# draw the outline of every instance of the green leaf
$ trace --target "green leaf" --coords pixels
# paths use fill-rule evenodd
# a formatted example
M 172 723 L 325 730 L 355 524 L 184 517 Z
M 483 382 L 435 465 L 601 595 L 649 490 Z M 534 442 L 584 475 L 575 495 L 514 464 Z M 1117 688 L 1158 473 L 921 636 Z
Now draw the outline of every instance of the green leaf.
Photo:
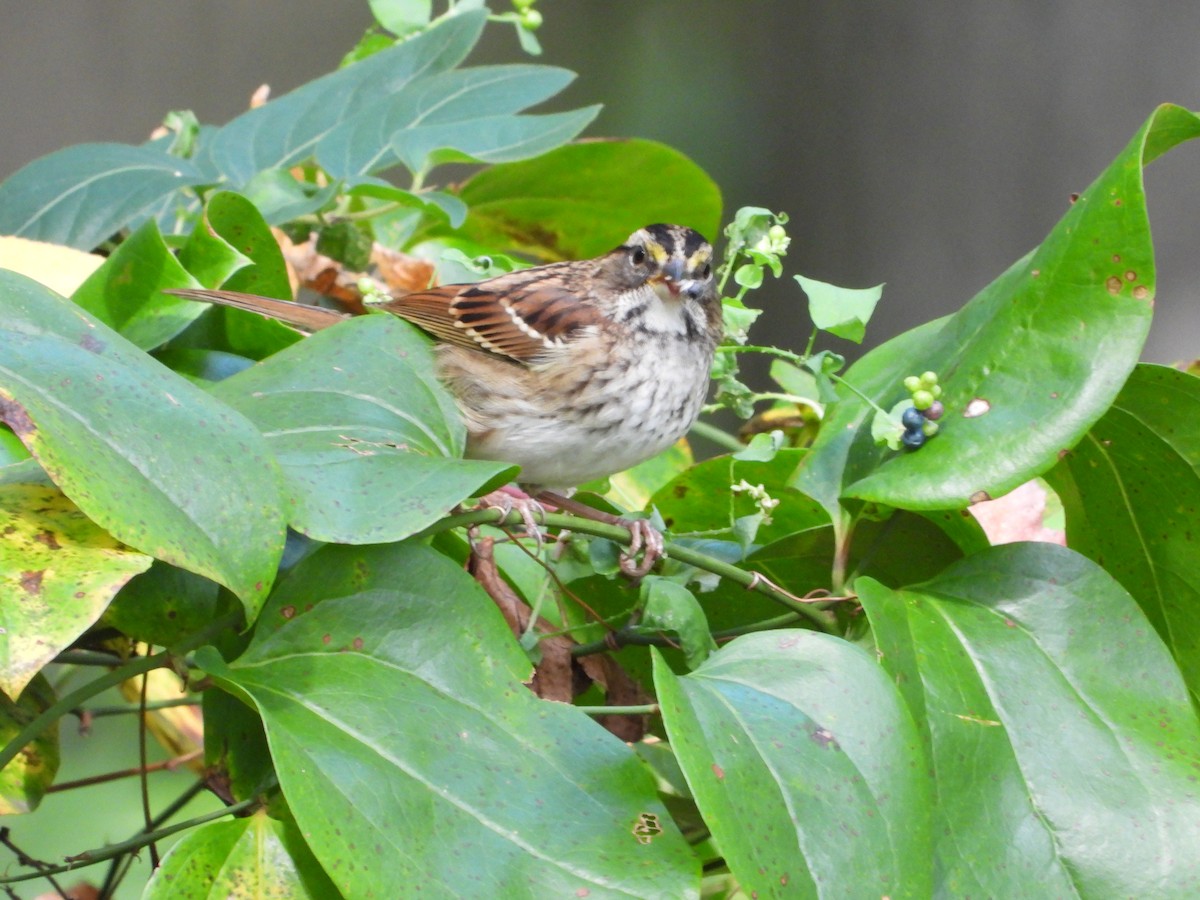
M 602 493 L 612 502 L 627 510 L 641 510 L 646 508 L 653 494 L 678 475 L 688 470 L 694 463 L 692 451 L 686 439 L 682 439 L 653 457 L 623 472 L 609 476 L 607 491 L 598 486 L 597 492 Z M 592 490 L 585 485 L 580 490 Z
M 485 116 L 465 121 L 401 130 L 392 140 L 391 149 L 410 170 L 416 172 L 425 171 L 439 164 L 457 162 L 502 163 L 537 157 L 574 139 L 599 114 L 600 106 L 594 105 L 576 110 L 552 114 L 512 116 Z
M 330 223 L 319 231 L 315 248 L 318 253 L 330 257 L 352 271 L 366 271 L 369 266 L 372 249 L 372 239 L 367 233 L 351 222 L 343 220 Z
M 368 543 L 399 540 L 429 525 L 462 500 L 513 478 L 516 469 L 503 463 L 461 460 L 466 431 L 455 403 L 436 378 L 428 341 L 415 328 L 391 316 L 377 315 L 355 319 L 323 331 L 216 385 L 212 392 L 259 426 L 284 474 L 290 526 L 323 542 Z
M 242 186 L 241 193 L 254 205 L 266 222 L 272 225 L 280 225 L 324 208 L 334 200 L 341 186 L 335 182 L 322 187 L 299 180 L 288 169 L 268 169 L 258 173 Z
M 457 196 L 443 191 L 427 190 L 416 193 L 398 188 L 372 176 L 362 176 L 349 180 L 346 193 L 351 196 L 364 196 L 382 200 L 415 210 L 419 209 L 443 219 L 450 228 L 457 229 L 465 220 L 468 208 Z M 376 217 L 372 222 L 378 240 L 383 240 L 386 235 L 380 236 L 380 220 Z M 404 244 L 408 235 L 407 231 L 405 237 L 393 243 Z
M 60 749 L 58 739 L 58 723 L 56 720 L 45 732 L 24 747 L 0 772 L 0 816 L 31 812 L 37 808 L 48 787 L 53 783 L 60 761 Z M 0 692 L 0 747 L 12 741 L 31 721 L 50 707 L 56 699 L 53 689 L 45 677 L 39 674 L 33 677 L 15 702 Z
M 1200 133 L 1200 118 L 1178 107 L 1161 106 L 1099 179 L 1084 192 L 1036 251 L 1016 263 L 955 315 L 913 330 L 869 353 L 846 373 L 846 379 L 886 409 L 904 395 L 903 376 L 929 368 L 940 375 L 946 412 L 939 435 L 914 454 L 877 450 L 868 432 L 872 410 L 862 401 L 845 393 L 825 422 L 806 467 L 801 471 L 799 486 L 835 512 L 840 494 L 916 509 L 960 508 L 982 495 L 998 496 L 1054 465 L 1060 453 L 1074 445 L 1110 405 L 1137 360 L 1150 320 L 1155 274 L 1142 180 L 1142 166 L 1159 153 Z
M 28 484 L 0 485 L 0 690 L 16 698 L 35 675 L 97 620 L 118 590 L 134 575 L 149 568 L 152 558 L 127 548 L 96 525 L 54 487 Z
M 745 307 L 743 303 L 733 298 L 725 298 L 722 304 L 722 317 L 726 341 L 738 344 L 743 344 L 747 342 L 749 329 L 761 314 L 762 310 Z
M 64 492 L 94 522 L 127 545 L 226 585 L 241 598 L 251 619 L 274 575 L 284 542 L 278 471 L 258 431 L 244 418 L 169 371 L 77 307 L 34 282 L 10 272 L 0 271 L 0 302 L 6 313 L 0 324 L 0 415 Z
M 334 178 L 351 178 L 389 168 L 400 162 L 416 173 L 441 160 L 429 160 L 434 151 L 448 147 L 458 151 L 457 159 L 498 162 L 526 158 L 559 145 L 575 136 L 597 114 L 599 107 L 546 116 L 516 116 L 518 112 L 559 92 L 576 76 L 565 69 L 538 65 L 504 65 L 451 70 L 415 80 L 396 91 L 379 97 L 377 102 L 321 139 L 314 152 L 319 163 Z
M 665 632 L 677 638 L 689 668 L 697 668 L 717 647 L 709 631 L 704 612 L 692 592 L 681 584 L 659 576 L 648 576 L 642 581 L 641 618 L 635 628 L 637 632 L 656 634 Z
M 228 593 L 223 593 L 217 583 L 182 569 L 156 561 L 149 569 L 135 576 L 122 588 L 104 614 L 103 623 L 139 640 L 162 646 L 173 645 L 227 613 L 235 601 Z
M 238 897 L 277 897 L 289 900 L 324 900 L 340 896 L 313 856 L 294 826 L 269 818 L 264 811 L 245 818 L 209 823 L 189 831 L 173 846 L 151 878 L 142 895 L 143 900 L 214 900 Z
M 1099 563 L 1134 596 L 1177 662 L 1194 697 L 1200 698 L 1200 558 L 1195 541 L 1196 510 L 1200 507 L 1200 378 L 1168 368 L 1143 364 L 1136 368 L 1111 408 L 1080 443 L 1045 477 L 1065 505 L 1068 546 Z
M 810 317 L 817 328 L 856 343 L 861 343 L 865 334 L 865 329 L 882 294 L 883 284 L 865 289 L 848 289 L 798 275 L 794 275 L 795 279 L 808 297 Z
M 368 0 L 373 15 L 378 23 L 399 37 L 425 27 L 429 24 L 432 14 L 432 0 Z
M 201 184 L 207 180 L 192 163 L 154 148 L 113 144 L 82 144 L 54 152 L 23 167 L 0 185 L 0 233 L 13 235 L 90 250 L 158 204 L 163 198 L 183 188 Z
M 167 246 L 153 221 L 147 221 L 118 247 L 105 261 L 72 295 L 73 301 L 137 346 L 147 350 L 157 347 L 182 331 L 204 311 L 203 307 L 180 298 L 161 294 L 166 289 L 202 287 L 202 283 L 192 276 Z M 239 265 L 245 265 L 250 261 L 243 258 Z M 197 232 L 207 234 L 204 229 L 198 227 Z
M 292 297 L 286 263 L 268 223 L 248 199 L 234 192 L 222 191 L 212 195 L 204 208 L 201 223 L 192 232 L 179 254 L 180 261 L 202 285 L 275 297 Z M 231 350 L 244 357 L 261 358 L 299 341 L 302 335 L 278 322 L 249 312 L 171 297 L 169 302 L 182 305 L 197 322 L 171 343 L 171 349 L 159 357 L 165 361 L 178 350 Z
M 815 401 L 818 393 L 816 378 L 812 373 L 784 360 L 776 359 L 771 361 L 770 370 L 770 376 L 785 392 L 806 400 Z
M 569 705 L 541 702 L 522 685 L 531 669 L 491 599 L 457 564 L 421 544 L 395 544 L 369 548 L 325 548 L 303 561 L 280 588 L 292 596 L 287 606 L 263 614 L 274 630 L 261 629 L 244 656 L 228 665 L 206 647 L 196 659 L 222 686 L 252 701 L 263 717 L 283 793 L 312 849 L 346 896 L 404 897 L 416 883 L 435 896 L 547 897 L 698 896 L 697 863 L 657 798 L 650 774 L 626 747 Z M 652 825 L 662 830 L 654 837 L 642 833 Z M 364 848 L 371 848 L 369 865 L 362 864 Z
M 796 532 L 828 524 L 828 516 L 819 505 L 787 485 L 805 451 L 783 448 L 767 461 L 738 460 L 730 456 L 716 457 L 699 463 L 684 471 L 653 495 L 650 503 L 658 509 L 668 527 L 677 532 L 710 532 L 722 529 L 732 529 L 738 519 L 756 513 L 757 507 L 751 496 L 731 491 L 730 487 L 743 481 L 762 487 L 781 504 L 773 511 L 771 523 L 760 526 L 758 539 L 761 543 L 768 543 Z
M 272 786 L 275 773 L 262 721 L 256 710 L 230 694 L 217 690 L 209 690 L 202 694 L 204 736 L 204 765 L 224 779 L 231 796 L 240 801 L 260 794 Z
M 840 639 L 808 631 L 785 630 L 739 637 L 690 674 L 677 678 L 655 653 L 655 681 L 666 731 L 696 801 L 742 891 L 751 896 L 879 896 L 924 898 L 931 896 L 928 768 L 915 727 L 889 678 L 864 651 Z
M 691 227 L 712 238 L 720 226 L 721 200 L 718 187 L 697 165 L 677 151 L 656 142 L 641 140 L 621 141 L 589 141 L 565 146 L 532 160 L 493 166 L 476 174 L 464 184 L 459 195 L 471 210 L 460 233 L 471 239 L 501 251 L 523 253 L 547 260 L 592 258 L 609 251 L 637 229 L 653 222 L 673 223 Z
M 253 176 L 266 169 L 286 169 L 313 156 L 318 144 L 338 128 L 359 118 L 365 121 L 377 113 L 379 104 L 414 80 L 453 68 L 463 60 L 478 40 L 488 13 L 481 9 L 444 17 L 432 28 L 350 66 L 328 74 L 258 108 L 249 110 L 219 129 L 211 141 L 211 156 L 216 166 L 236 185 L 246 184 Z
M 1194 786 L 1200 759 L 1200 730 L 1178 670 L 1133 600 L 1105 572 L 1078 554 L 1051 544 L 1027 543 L 998 546 L 956 563 L 932 581 L 896 592 L 862 578 L 855 584 L 872 624 L 881 661 L 904 695 L 928 747 L 936 782 L 935 857 L 942 896 L 1026 896 L 1034 883 L 1040 896 L 1196 896 L 1200 881 L 1192 862 L 1200 853 L 1200 801 Z
M 746 263 L 738 267 L 734 274 L 734 282 L 740 286 L 754 290 L 761 286 L 763 279 L 763 266 L 753 263 Z

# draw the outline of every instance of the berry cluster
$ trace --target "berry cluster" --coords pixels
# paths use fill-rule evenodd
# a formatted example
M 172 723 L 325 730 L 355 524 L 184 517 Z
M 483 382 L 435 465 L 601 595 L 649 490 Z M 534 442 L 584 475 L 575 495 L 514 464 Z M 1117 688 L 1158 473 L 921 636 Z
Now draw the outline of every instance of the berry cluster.
M 905 431 L 900 439 L 904 446 L 914 450 L 922 446 L 927 439 L 935 435 L 939 428 L 937 421 L 944 413 L 944 407 L 939 398 L 942 392 L 936 373 L 928 370 L 919 376 L 913 375 L 906 377 L 903 384 L 912 396 L 912 405 L 903 411 L 900 418 Z

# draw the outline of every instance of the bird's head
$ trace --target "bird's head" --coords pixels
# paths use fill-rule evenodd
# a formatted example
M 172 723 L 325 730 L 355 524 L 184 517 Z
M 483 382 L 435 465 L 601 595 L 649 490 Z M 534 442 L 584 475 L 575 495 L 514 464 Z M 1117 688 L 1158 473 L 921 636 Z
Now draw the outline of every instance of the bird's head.
M 623 279 L 631 288 L 649 284 L 664 302 L 678 301 L 684 298 L 699 300 L 715 295 L 712 263 L 713 247 L 694 229 L 676 225 L 655 224 L 646 226 L 633 233 L 624 243 L 610 254 L 622 263 Z

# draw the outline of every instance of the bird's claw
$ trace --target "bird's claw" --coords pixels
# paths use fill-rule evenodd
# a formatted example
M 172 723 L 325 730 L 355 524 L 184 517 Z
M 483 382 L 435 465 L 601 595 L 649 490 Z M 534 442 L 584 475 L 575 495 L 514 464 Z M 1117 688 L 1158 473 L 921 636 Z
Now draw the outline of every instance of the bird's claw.
M 536 550 L 540 552 L 544 543 L 543 533 L 536 519 L 544 517 L 546 511 L 543 505 L 532 497 L 518 497 L 502 490 L 492 492 L 479 499 L 479 506 L 484 509 L 493 508 L 500 509 L 505 517 L 515 510 L 520 516 L 526 532 L 536 542 Z
M 629 529 L 631 537 L 629 547 L 619 555 L 619 567 L 622 574 L 631 579 L 639 579 L 648 574 L 664 553 L 664 540 L 662 535 L 648 520 L 640 519 L 627 520 L 623 519 L 619 522 Z M 643 553 L 640 561 L 636 560 L 639 552 Z

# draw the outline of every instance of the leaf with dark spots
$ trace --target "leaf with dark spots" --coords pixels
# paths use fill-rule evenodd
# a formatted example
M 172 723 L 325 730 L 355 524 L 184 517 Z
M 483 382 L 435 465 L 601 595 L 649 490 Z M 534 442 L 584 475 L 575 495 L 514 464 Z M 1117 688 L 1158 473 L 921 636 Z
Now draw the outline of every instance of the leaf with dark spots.
M 148 568 L 152 559 L 121 544 L 85 517 L 62 493 L 52 486 L 24 484 L 0 485 L 0 690 L 16 698 L 39 670 L 95 622 L 118 590 L 135 574 Z
M 267 444 L 283 470 L 290 526 L 306 535 L 326 542 L 365 543 L 399 540 L 429 525 L 457 504 L 515 476 L 515 468 L 499 463 L 461 459 L 466 433 L 454 401 L 436 378 L 427 340 L 413 327 L 395 317 L 379 315 L 355 319 L 320 332 L 215 386 L 213 393 L 252 420 L 265 433 Z
M 939 433 L 917 452 L 899 453 L 877 447 L 870 433 L 875 412 L 867 402 L 844 391 L 825 419 L 819 436 L 794 483 L 836 516 L 842 496 L 913 509 L 960 508 L 982 492 L 996 498 L 1053 466 L 1062 447 L 1075 445 L 1108 408 L 1138 359 L 1149 327 L 1156 277 L 1142 169 L 1154 156 L 1200 135 L 1200 116 L 1178 106 L 1163 105 L 1148 119 L 1121 153 L 1063 216 L 1037 249 L 1011 266 L 954 315 L 921 326 L 871 351 L 846 372 L 846 381 L 886 410 L 905 397 L 902 374 L 923 368 L 937 372 L 947 413 Z M 1120 207 L 1110 201 L 1115 194 L 1125 200 Z
M 1200 726 L 1177 667 L 1131 597 L 1108 574 L 1077 553 L 1052 544 L 1028 542 L 993 547 L 955 563 L 932 580 L 894 591 L 863 577 L 855 583 L 870 621 L 879 659 L 913 711 L 937 779 L 933 850 L 946 896 L 1026 896 L 1031 883 L 1043 885 L 1040 896 L 1185 897 L 1200 896 L 1200 877 L 1191 862 L 1200 856 L 1200 800 L 1196 788 Z M 1020 845 L 1021 853 L 995 852 Z
M 1110 409 L 1073 451 L 1063 457 L 1046 478 L 1064 503 L 1068 545 L 1102 565 L 1135 598 L 1175 658 L 1194 697 L 1200 704 L 1200 602 L 1200 551 L 1191 535 L 1200 505 L 1200 378 L 1165 367 L 1142 364 L 1135 370 Z
M 849 896 L 932 897 L 930 786 L 921 740 L 897 689 L 871 656 L 847 641 L 811 631 L 781 630 L 737 637 L 688 675 L 675 676 L 655 648 L 654 673 L 664 725 L 691 793 L 745 894 L 776 897 L 775 884 L 794 881 L 795 896 L 819 896 L 826 884 Z
M 0 772 L 0 816 L 28 813 L 37 808 L 45 792 L 53 782 L 59 766 L 58 726 L 56 722 L 27 745 Z M 43 675 L 36 675 L 14 701 L 0 693 L 0 744 L 6 744 L 17 737 L 18 733 L 36 717 L 47 710 L 56 700 L 53 688 Z
M 16 273 L 0 271 L 0 298 L 6 313 L 0 324 L 0 414 L 58 486 L 92 521 L 127 545 L 225 585 L 239 595 L 251 617 L 275 573 L 284 539 L 277 469 L 258 431 L 244 418 L 150 358 L 81 309 Z M 91 351 L 82 348 L 86 338 L 94 340 Z
M 227 663 L 210 647 L 197 652 L 196 660 L 218 685 L 250 701 L 263 718 L 282 791 L 312 850 L 346 896 L 405 897 L 418 882 L 436 896 L 480 896 L 479 867 L 457 864 L 446 848 L 469 847 L 522 896 L 696 896 L 699 874 L 695 859 L 657 796 L 652 778 L 630 750 L 570 705 L 539 700 L 522 684 L 531 667 L 494 603 L 459 565 L 424 544 L 398 543 L 368 547 L 326 546 L 299 563 L 278 586 L 252 642 L 241 657 Z M 388 864 L 347 867 L 367 847 L 379 847 Z M 633 831 L 650 816 L 662 829 L 644 844 Z M 312 603 L 312 609 L 289 620 L 275 614 L 275 609 Z M 430 828 L 412 828 L 413 810 L 424 810 Z M 363 645 L 351 653 L 339 651 L 358 637 Z M 514 896 L 500 885 L 488 895 Z M 370 573 L 364 581 L 355 559 Z

